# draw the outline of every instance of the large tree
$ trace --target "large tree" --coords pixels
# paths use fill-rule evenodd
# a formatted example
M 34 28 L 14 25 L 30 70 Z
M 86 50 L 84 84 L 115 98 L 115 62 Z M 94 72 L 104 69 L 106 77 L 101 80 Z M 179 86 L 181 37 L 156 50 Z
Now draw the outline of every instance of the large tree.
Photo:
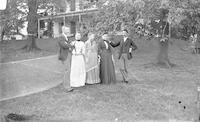
M 28 42 L 26 46 L 24 48 L 30 51 L 30 50 L 37 49 L 38 49 L 36 45 L 37 29 L 37 18 L 38 20 L 37 9 L 38 7 L 37 0 L 28 0 L 28 4 L 27 2 L 28 8 L 28 17 L 27 15 L 28 25 L 27 29 L 28 35 Z

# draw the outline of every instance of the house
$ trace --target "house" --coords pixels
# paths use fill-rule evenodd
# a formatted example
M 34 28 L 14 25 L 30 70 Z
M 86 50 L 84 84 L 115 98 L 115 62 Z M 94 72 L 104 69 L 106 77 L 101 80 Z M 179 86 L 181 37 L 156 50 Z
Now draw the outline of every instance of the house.
M 61 0 L 63 5 L 59 6 L 59 7 L 54 5 L 52 11 L 50 15 L 43 16 L 38 19 L 38 38 L 44 37 L 43 36 L 43 35 L 47 36 L 49 35 L 55 38 L 55 37 L 59 37 L 61 33 L 61 25 L 63 22 L 67 29 L 68 27 L 69 29 L 71 34 L 75 34 L 80 28 L 82 22 L 86 20 L 87 20 L 88 16 L 89 15 L 97 11 L 98 11 L 96 4 L 99 1 L 97 0 Z M 51 34 L 48 34 L 49 33 Z

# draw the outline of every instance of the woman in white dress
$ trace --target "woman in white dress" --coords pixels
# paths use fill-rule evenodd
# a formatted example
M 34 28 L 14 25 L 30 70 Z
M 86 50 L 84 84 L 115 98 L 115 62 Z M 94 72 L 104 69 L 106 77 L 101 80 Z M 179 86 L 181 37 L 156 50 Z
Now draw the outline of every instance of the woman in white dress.
M 91 33 L 89 33 L 88 37 L 89 35 L 89 37 L 87 41 L 85 42 L 86 50 L 86 76 L 87 74 L 86 79 L 86 83 L 89 84 L 93 84 L 100 83 L 99 72 L 99 68 L 98 53 L 98 46 L 96 42 L 95 41 L 95 34 Z
M 72 42 L 72 45 L 74 45 L 74 48 L 72 52 L 71 70 L 70 79 L 70 83 L 71 87 L 80 87 L 85 85 L 86 79 L 86 73 L 85 60 L 84 56 L 85 58 L 85 46 L 84 42 L 80 41 L 81 37 L 80 33 L 77 33 L 75 36 L 75 38 L 76 40 Z

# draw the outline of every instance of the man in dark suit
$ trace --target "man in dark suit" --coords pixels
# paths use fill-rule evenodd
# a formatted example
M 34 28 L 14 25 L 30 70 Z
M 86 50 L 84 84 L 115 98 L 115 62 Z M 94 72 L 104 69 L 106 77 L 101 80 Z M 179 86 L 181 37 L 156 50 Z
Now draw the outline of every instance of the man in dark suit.
M 62 35 L 60 36 L 58 44 L 60 48 L 59 53 L 59 55 L 58 59 L 63 63 L 64 67 L 64 79 L 63 83 L 64 87 L 67 91 L 68 92 L 74 91 L 73 90 L 70 86 L 70 79 L 71 63 L 71 56 L 72 56 L 71 52 L 73 47 L 70 43 L 70 40 L 68 39 L 69 33 L 70 32 L 66 30 L 63 24 L 62 27 Z
M 108 42 L 112 45 L 111 46 L 115 47 L 120 46 L 119 55 L 118 59 L 120 60 L 120 71 L 123 77 L 123 81 L 121 82 L 128 83 L 128 80 L 129 76 L 128 78 L 127 62 L 132 59 L 132 51 L 137 49 L 137 47 L 135 43 L 128 37 L 129 33 L 128 35 L 128 30 L 124 29 L 126 30 L 123 30 L 123 40 L 119 41 L 121 42 L 116 43 L 110 42 L 112 41 Z

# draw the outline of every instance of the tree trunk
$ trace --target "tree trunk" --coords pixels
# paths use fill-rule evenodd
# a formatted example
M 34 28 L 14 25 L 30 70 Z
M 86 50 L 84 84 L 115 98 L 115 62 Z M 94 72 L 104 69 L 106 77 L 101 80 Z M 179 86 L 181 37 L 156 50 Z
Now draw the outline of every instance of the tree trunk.
M 37 23 L 38 25 L 37 20 L 37 0 L 28 0 L 28 6 L 29 10 L 27 19 L 28 21 L 28 26 L 27 30 L 28 34 L 28 40 L 27 45 L 23 48 L 29 51 L 36 49 L 36 50 L 39 49 L 36 44 L 37 32 Z
M 36 42 L 36 37 L 34 36 L 30 36 L 29 34 L 28 39 L 28 41 L 25 47 L 22 48 L 26 50 L 28 51 L 39 50 L 41 50 L 37 47 Z
M 169 40 L 167 39 L 166 41 L 162 42 L 159 40 L 161 39 L 158 40 L 159 46 L 159 51 L 157 59 L 158 59 L 158 64 L 161 65 L 168 66 L 166 67 L 170 68 L 174 65 L 170 62 L 168 55 L 169 45 Z
M 4 29 L 3 23 L 0 23 L 0 42 L 4 43 L 3 42 L 3 38 L 4 34 L 3 27 Z
M 6 41 L 2 39 L 4 39 L 5 31 L 6 30 L 2 29 L 1 36 L 1 41 L 3 42 Z

